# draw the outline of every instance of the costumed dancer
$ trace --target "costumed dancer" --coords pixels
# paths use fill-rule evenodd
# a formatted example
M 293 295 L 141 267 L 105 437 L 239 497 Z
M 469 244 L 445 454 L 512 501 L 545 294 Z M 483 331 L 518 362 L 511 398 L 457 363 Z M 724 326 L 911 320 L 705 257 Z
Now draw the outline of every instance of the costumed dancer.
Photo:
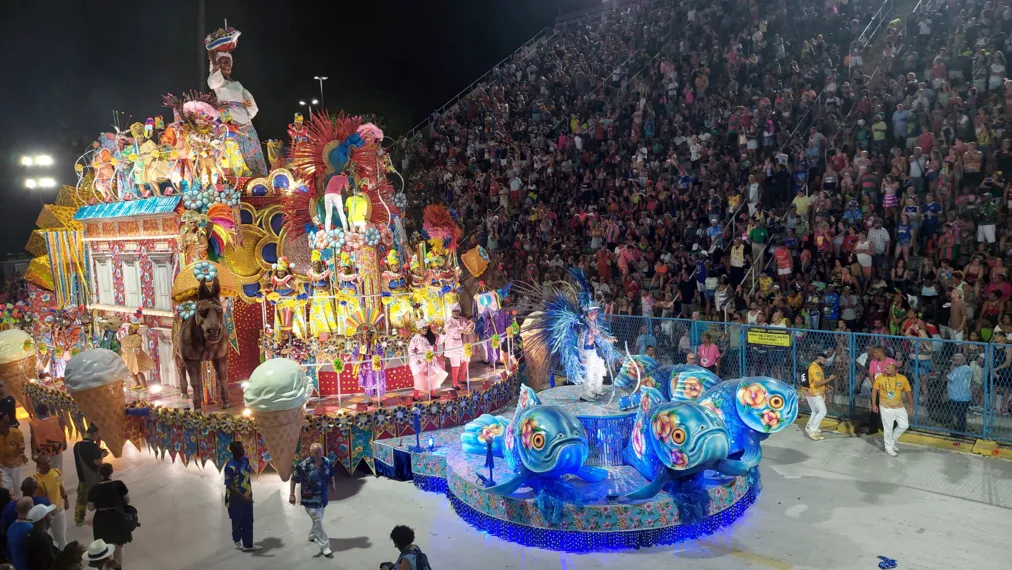
M 302 339 L 305 335 L 305 324 L 302 317 L 297 310 L 298 306 L 297 293 L 297 281 L 290 265 L 285 257 L 280 257 L 273 267 L 274 273 L 271 277 L 271 285 L 272 291 L 270 298 L 275 304 L 275 320 L 274 329 L 278 335 L 288 336 L 292 334 Z
M 368 397 L 382 398 L 385 393 L 387 380 L 384 360 L 385 352 L 382 346 L 374 341 L 373 330 L 366 328 L 363 333 L 365 339 L 357 348 L 357 360 L 362 361 L 358 365 L 358 383 Z
M 308 128 L 305 124 L 303 115 L 299 112 L 294 114 L 293 122 L 288 125 L 288 129 L 287 131 L 290 138 L 290 143 L 293 148 L 299 144 L 308 142 Z
M 614 347 L 614 340 L 600 307 L 593 301 L 593 293 L 581 269 L 570 268 L 569 272 L 570 280 L 546 292 L 540 285 L 519 284 L 520 293 L 517 297 L 524 305 L 522 313 L 527 316 L 524 327 L 528 332 L 525 336 L 525 352 L 530 353 L 544 351 L 549 370 L 561 367 L 570 383 L 584 384 L 582 399 L 590 401 L 600 397 L 603 392 L 603 381 L 607 371 L 607 363 L 622 357 Z
M 313 289 L 310 317 L 310 329 L 313 336 L 326 341 L 330 334 L 337 332 L 337 324 L 331 292 L 331 271 L 325 268 L 320 250 L 312 250 L 312 269 L 310 276 Z
M 121 134 L 117 136 L 116 145 L 116 150 L 114 153 L 114 160 L 116 175 L 116 182 L 118 195 L 120 200 L 127 200 L 137 198 L 141 195 L 134 183 L 133 172 L 134 163 L 133 161 L 135 156 L 133 143 L 126 134 Z
M 350 185 L 353 191 L 353 195 L 348 198 L 344 203 L 348 213 L 347 218 L 347 222 L 353 230 L 360 232 L 364 232 L 372 214 L 372 201 L 360 190 L 360 186 L 367 187 L 371 184 L 368 179 L 363 179 L 358 185 L 352 180 Z
M 419 400 L 423 398 L 423 394 L 427 394 L 431 397 L 435 397 L 435 392 L 448 375 L 439 359 L 435 358 L 435 348 L 438 336 L 431 330 L 427 321 L 421 320 L 416 323 L 417 332 L 410 341 L 408 349 L 409 355 L 409 364 L 414 380 L 414 399 Z
M 387 305 L 388 319 L 391 326 L 398 329 L 406 329 L 410 327 L 412 315 L 412 307 L 407 295 L 407 284 L 396 251 L 390 250 L 386 259 L 386 268 L 382 273 L 382 282 L 386 291 L 390 293 L 389 297 L 384 297 L 383 302 Z
M 231 78 L 232 66 L 231 50 L 235 47 L 240 32 L 233 30 L 225 30 L 225 33 L 232 34 L 233 40 L 228 51 L 216 51 L 208 45 L 209 50 L 210 74 L 207 81 L 208 87 L 214 91 L 222 109 L 229 109 L 231 118 L 237 129 L 238 142 L 246 164 L 254 176 L 266 176 L 267 169 L 258 135 L 251 122 L 258 112 L 258 107 L 251 93 L 238 82 Z M 206 42 L 210 44 L 214 38 L 209 35 Z
M 453 304 L 451 308 L 451 315 L 444 325 L 443 341 L 445 356 L 450 360 L 452 385 L 453 389 L 460 389 L 460 382 L 467 382 L 469 361 L 464 354 L 464 342 L 463 335 L 474 333 L 474 323 L 461 316 L 461 310 L 459 304 Z
M 183 242 L 183 261 L 184 265 L 189 265 L 207 259 L 208 243 L 206 228 L 202 222 L 202 214 L 192 210 L 187 210 L 181 217 L 181 221 L 183 225 L 181 233 Z
M 122 357 L 130 373 L 132 378 L 136 384 L 130 389 L 147 389 L 147 384 L 145 374 L 154 368 L 154 363 L 146 353 L 143 348 L 144 340 L 139 331 L 139 324 L 133 323 L 129 325 L 129 331 L 122 341 Z

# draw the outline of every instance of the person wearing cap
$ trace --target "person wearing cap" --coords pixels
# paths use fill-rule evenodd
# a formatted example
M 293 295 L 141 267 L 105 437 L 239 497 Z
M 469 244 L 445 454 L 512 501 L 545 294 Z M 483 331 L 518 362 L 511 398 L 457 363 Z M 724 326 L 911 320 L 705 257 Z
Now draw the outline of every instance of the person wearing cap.
M 54 505 L 36 505 L 28 512 L 27 519 L 33 525 L 24 540 L 24 546 L 26 563 L 25 570 L 50 570 L 55 562 L 57 554 L 60 551 L 49 532 L 54 511 L 58 508 Z
M 52 535 L 60 549 L 64 548 L 67 544 L 66 533 L 66 513 L 69 508 L 69 500 L 64 485 L 61 471 L 53 467 L 50 456 L 41 454 L 36 463 L 37 472 L 32 476 L 37 484 L 36 494 L 43 496 L 55 507 L 50 524 Z
M 90 568 L 109 570 L 113 569 L 114 555 L 117 549 L 114 544 L 109 544 L 100 538 L 90 543 L 84 555 L 84 560 L 88 562 Z
M 905 376 L 897 372 L 897 368 L 895 363 L 886 364 L 884 372 L 875 378 L 872 391 L 872 411 L 881 415 L 884 439 L 884 451 L 891 456 L 897 456 L 896 443 L 909 426 L 909 417 L 912 413 L 912 393 L 909 382 Z
M 447 375 L 440 358 L 436 358 L 435 349 L 438 337 L 431 329 L 427 321 L 419 319 L 416 323 L 416 333 L 410 341 L 408 346 L 409 364 L 414 380 L 414 391 L 413 396 L 415 400 L 421 400 L 424 396 L 435 397 L 436 391 L 445 379 Z
M 451 306 L 451 317 L 445 321 L 442 338 L 445 355 L 450 362 L 452 386 L 455 390 L 460 388 L 460 384 L 467 381 L 469 360 L 464 356 L 464 335 L 468 335 L 474 332 L 474 323 L 461 316 L 461 307 L 456 303 Z M 503 330 L 498 332 L 503 335 Z
M 966 433 L 966 415 L 972 399 L 971 382 L 973 378 L 973 371 L 967 363 L 965 355 L 958 352 L 952 356 L 952 368 L 946 376 L 947 392 L 952 412 L 952 423 L 954 435 Z
M 27 556 L 25 540 L 28 534 L 33 528 L 33 522 L 29 520 L 29 514 L 36 505 L 30 497 L 23 497 L 16 502 L 15 507 L 17 518 L 7 530 L 7 558 L 17 570 L 23 570 L 27 568 Z
M 825 395 L 827 391 L 827 386 L 835 380 L 835 374 L 826 379 L 823 368 L 829 356 L 828 350 L 819 354 L 809 366 L 807 372 L 807 384 L 804 388 L 804 394 L 811 410 L 811 414 L 805 429 L 807 436 L 814 440 L 822 440 L 820 425 L 827 414 L 827 410 L 825 402 Z
M 22 481 L 20 489 L 22 497 L 27 497 L 32 499 L 34 505 L 49 505 L 51 503 L 47 497 L 37 495 L 38 484 L 33 477 L 28 477 Z M 12 501 L 3 508 L 2 514 L 0 514 L 0 535 L 6 535 L 10 526 L 18 519 L 16 508 L 17 501 Z
M 27 463 L 28 459 L 25 454 L 25 442 L 22 432 L 16 427 L 12 427 L 10 417 L 0 415 L 0 485 L 11 490 L 15 489 L 21 481 L 21 466 Z

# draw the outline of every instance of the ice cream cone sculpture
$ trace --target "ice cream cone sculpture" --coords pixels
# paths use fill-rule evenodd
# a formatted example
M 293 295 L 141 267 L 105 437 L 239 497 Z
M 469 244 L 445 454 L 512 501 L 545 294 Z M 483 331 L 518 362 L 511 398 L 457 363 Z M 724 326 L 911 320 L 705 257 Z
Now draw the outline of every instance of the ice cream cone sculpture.
M 0 376 L 7 390 L 14 398 L 18 404 L 28 410 L 24 394 L 24 385 L 31 380 L 36 378 L 36 371 L 37 351 L 30 335 L 19 329 L 13 329 L 0 332 Z
M 114 457 L 120 457 L 126 440 L 125 419 L 126 407 L 124 389 L 124 379 L 129 376 L 129 371 L 120 355 L 110 350 L 99 348 L 84 351 L 71 358 L 66 367 L 65 380 L 66 387 L 89 424 L 94 423 L 99 425 L 101 438 Z
M 249 379 L 244 395 L 245 404 L 252 412 L 257 431 L 262 437 L 270 455 L 271 461 L 283 481 L 288 481 L 292 475 L 295 455 L 304 422 L 305 404 L 310 392 L 311 383 L 301 365 L 289 359 L 277 358 L 266 361 L 257 367 Z

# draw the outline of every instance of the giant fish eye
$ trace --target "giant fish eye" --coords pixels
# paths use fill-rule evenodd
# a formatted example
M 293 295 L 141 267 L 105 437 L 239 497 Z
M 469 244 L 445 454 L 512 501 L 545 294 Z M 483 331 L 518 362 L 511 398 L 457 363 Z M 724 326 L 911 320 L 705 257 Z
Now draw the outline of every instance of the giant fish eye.
M 682 428 L 678 428 L 672 431 L 672 441 L 677 444 L 681 444 L 685 442 L 686 438 L 686 432 Z
M 784 401 L 783 397 L 778 395 L 773 396 L 768 399 L 770 406 L 774 409 L 781 409 L 784 405 Z
M 543 433 L 537 433 L 533 435 L 531 440 L 533 448 L 538 451 L 542 450 L 545 445 L 545 437 Z

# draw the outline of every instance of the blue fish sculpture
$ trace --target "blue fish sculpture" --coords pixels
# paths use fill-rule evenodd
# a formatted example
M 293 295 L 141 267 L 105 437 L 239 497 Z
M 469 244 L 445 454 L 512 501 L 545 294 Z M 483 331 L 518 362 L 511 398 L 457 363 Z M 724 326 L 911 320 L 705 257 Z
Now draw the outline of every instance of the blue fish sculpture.
M 462 448 L 466 453 L 479 455 L 486 454 L 488 441 L 492 441 L 492 450 L 495 457 L 503 457 L 503 436 L 509 421 L 489 414 L 483 414 L 466 425 L 461 435 Z
M 690 401 L 665 402 L 662 394 L 654 388 L 642 388 L 641 404 L 636 416 L 629 446 L 624 451 L 624 460 L 638 470 L 650 482 L 625 496 L 630 499 L 646 499 L 655 496 L 671 483 L 678 483 L 710 469 L 729 475 L 744 475 L 748 470 L 742 462 L 728 460 L 730 439 L 724 424 L 712 410 Z
M 613 378 L 613 383 L 616 388 L 633 391 L 637 386 L 656 388 L 663 393 L 667 388 L 668 373 L 665 367 L 660 364 L 654 359 L 645 355 L 627 355 L 619 371 Z
M 670 401 L 691 401 L 700 397 L 706 388 L 715 385 L 721 381 L 719 376 L 707 369 L 700 366 L 683 364 L 674 366 L 670 370 L 665 394 Z
M 501 453 L 515 474 L 507 481 L 486 490 L 493 495 L 508 495 L 523 487 L 530 487 L 535 493 L 537 506 L 549 522 L 556 522 L 561 518 L 563 503 L 581 503 L 582 495 L 564 477 L 572 474 L 588 482 L 599 482 L 607 478 L 607 470 L 584 466 L 588 455 L 588 440 L 583 426 L 573 414 L 563 408 L 541 404 L 533 390 L 526 386 L 521 386 L 520 396 L 513 419 L 505 425 L 502 437 Z M 503 426 L 505 419 L 483 416 L 465 426 L 462 438 L 463 448 L 471 453 L 486 453 L 486 448 L 478 442 L 478 434 L 489 434 L 488 428 L 493 420 Z
M 798 394 L 794 387 L 772 377 L 758 376 L 725 381 L 706 388 L 696 402 L 714 412 L 723 420 L 730 438 L 729 457 L 740 460 L 750 469 L 757 466 L 762 458 L 761 443 L 770 435 L 781 431 L 794 422 L 798 413 Z

